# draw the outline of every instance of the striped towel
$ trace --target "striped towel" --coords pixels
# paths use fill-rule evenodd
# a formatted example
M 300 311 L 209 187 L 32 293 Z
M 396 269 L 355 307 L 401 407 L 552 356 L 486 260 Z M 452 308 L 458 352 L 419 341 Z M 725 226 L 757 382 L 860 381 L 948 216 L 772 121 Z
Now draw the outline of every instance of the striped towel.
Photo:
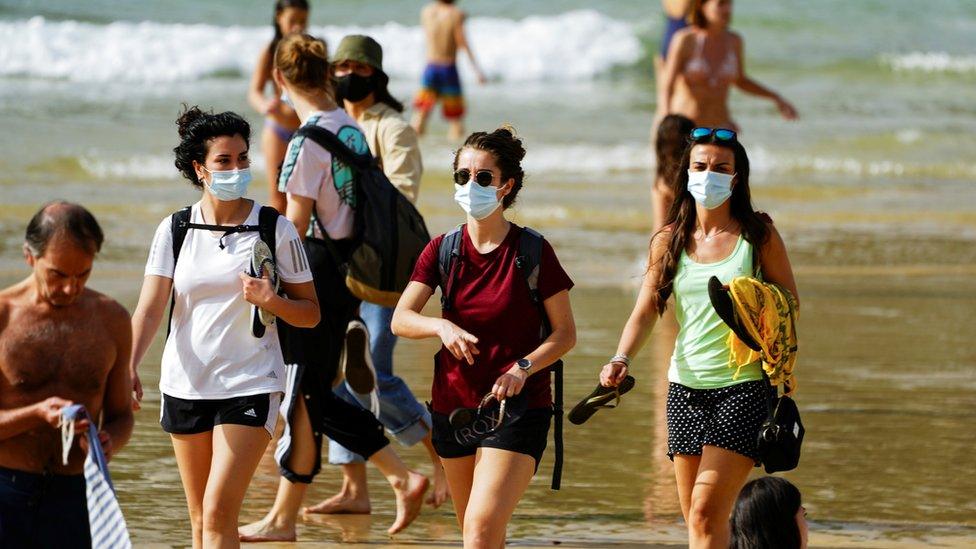
M 74 436 L 74 420 L 88 419 L 89 423 L 88 435 L 89 451 L 84 464 L 84 471 L 91 537 L 91 545 L 93 549 L 130 549 L 132 545 L 127 530 L 125 520 L 115 495 L 106 460 L 98 435 L 96 424 L 90 417 L 83 405 L 76 404 L 63 408 L 61 412 L 62 421 L 61 426 L 63 461 L 66 465 Z

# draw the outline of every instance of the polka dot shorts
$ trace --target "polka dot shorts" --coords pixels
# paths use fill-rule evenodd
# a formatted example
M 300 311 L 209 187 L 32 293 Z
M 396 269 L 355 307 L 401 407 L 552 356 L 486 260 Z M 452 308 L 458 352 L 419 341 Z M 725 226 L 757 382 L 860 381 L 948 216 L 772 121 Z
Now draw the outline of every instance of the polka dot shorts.
M 668 455 L 673 461 L 674 455 L 701 455 L 704 444 L 729 450 L 755 460 L 758 467 L 757 437 L 762 424 L 768 415 L 767 402 L 768 386 L 764 380 L 757 380 L 717 389 L 694 389 L 675 383 L 670 383 L 667 401 Z

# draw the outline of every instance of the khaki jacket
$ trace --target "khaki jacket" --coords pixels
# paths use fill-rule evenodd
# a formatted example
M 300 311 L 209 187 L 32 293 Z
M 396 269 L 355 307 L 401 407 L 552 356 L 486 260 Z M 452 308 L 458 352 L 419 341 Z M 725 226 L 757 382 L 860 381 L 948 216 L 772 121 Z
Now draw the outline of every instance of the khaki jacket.
M 378 158 L 385 174 L 394 186 L 414 204 L 417 200 L 423 167 L 417 136 L 412 127 L 401 117 L 399 113 L 384 103 L 378 102 L 364 112 L 357 121 L 365 134 L 369 148 L 374 157 Z

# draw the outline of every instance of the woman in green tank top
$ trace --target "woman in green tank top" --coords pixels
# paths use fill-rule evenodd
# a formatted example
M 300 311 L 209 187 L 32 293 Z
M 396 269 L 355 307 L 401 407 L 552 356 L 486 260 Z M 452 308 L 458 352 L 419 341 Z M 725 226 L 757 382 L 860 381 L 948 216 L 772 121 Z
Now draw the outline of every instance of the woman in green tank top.
M 626 377 L 630 360 L 641 348 L 673 295 L 679 329 L 670 366 L 667 411 L 669 457 L 673 460 L 681 509 L 688 527 L 690 548 L 727 547 L 729 540 L 729 516 L 736 497 L 757 459 L 756 444 L 759 428 L 765 418 L 768 390 L 758 364 L 730 365 L 727 339 L 730 331 L 713 310 L 708 297 L 707 282 L 712 275 L 727 283 L 734 277 L 761 274 L 766 281 L 778 283 L 797 295 L 794 278 L 783 240 L 769 218 L 753 209 L 749 186 L 749 161 L 745 150 L 730 129 L 695 128 L 691 134 L 674 186 L 676 197 L 664 228 L 652 237 L 648 267 L 637 301 L 621 336 L 615 356 L 603 368 L 599 379 L 605 387 L 617 386 Z

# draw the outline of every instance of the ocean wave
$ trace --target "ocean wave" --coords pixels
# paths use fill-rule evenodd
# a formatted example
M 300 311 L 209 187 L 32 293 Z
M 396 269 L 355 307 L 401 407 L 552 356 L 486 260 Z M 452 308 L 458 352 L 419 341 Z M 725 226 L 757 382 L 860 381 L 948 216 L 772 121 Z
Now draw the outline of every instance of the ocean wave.
M 882 57 L 882 62 L 896 71 L 905 72 L 950 73 L 964 74 L 969 73 L 976 73 L 976 56 L 955 56 L 945 52 L 913 52 L 908 54 L 894 55 L 886 55 Z
M 153 22 L 115 22 L 106 25 L 72 21 L 50 21 L 40 16 L 26 20 L 0 21 L 0 76 L 32 77 L 85 82 L 180 82 L 209 77 L 246 76 L 251 72 L 256 58 L 271 37 L 270 28 L 238 26 L 220 27 L 203 24 L 172 24 Z M 644 55 L 636 30 L 630 23 L 618 21 L 593 10 L 577 10 L 553 16 L 532 16 L 516 21 L 498 18 L 476 17 L 468 21 L 467 34 L 483 70 L 493 79 L 509 81 L 592 79 L 610 72 L 614 67 L 633 65 Z M 391 77 L 416 79 L 424 65 L 424 42 L 421 28 L 392 22 L 372 27 L 338 26 L 312 27 L 310 33 L 324 37 L 333 49 L 344 35 L 355 33 L 369 34 L 384 46 L 384 65 Z M 459 68 L 470 76 L 470 66 L 462 55 Z
M 874 160 L 849 157 L 840 157 L 775 154 L 762 147 L 755 147 L 749 150 L 750 166 L 753 173 L 766 174 L 781 172 L 794 172 L 845 175 L 855 177 L 923 177 L 937 179 L 967 178 L 976 177 L 976 168 L 967 163 L 951 163 L 923 164 L 903 162 L 892 160 Z
M 861 178 L 886 177 L 892 178 L 917 177 L 933 179 L 976 178 L 976 167 L 963 163 L 920 164 L 888 160 L 874 160 L 845 157 L 775 153 L 765 147 L 751 147 L 749 154 L 752 174 L 759 176 L 767 176 L 779 173 L 830 174 Z M 524 170 L 530 174 L 565 174 L 588 177 L 614 173 L 649 174 L 654 167 L 654 160 L 648 147 L 629 144 L 606 145 L 570 144 L 542 144 L 529 149 L 524 161 Z M 182 176 L 176 171 L 171 156 L 157 155 L 137 155 L 125 158 L 114 157 L 99 153 L 90 153 L 77 158 L 78 165 L 86 175 L 97 179 L 112 178 L 125 178 L 141 180 L 175 179 Z M 450 156 L 428 151 L 425 155 L 425 163 L 432 172 L 438 172 L 438 166 L 449 166 Z M 252 171 L 264 172 L 264 158 L 255 151 L 252 155 Z

